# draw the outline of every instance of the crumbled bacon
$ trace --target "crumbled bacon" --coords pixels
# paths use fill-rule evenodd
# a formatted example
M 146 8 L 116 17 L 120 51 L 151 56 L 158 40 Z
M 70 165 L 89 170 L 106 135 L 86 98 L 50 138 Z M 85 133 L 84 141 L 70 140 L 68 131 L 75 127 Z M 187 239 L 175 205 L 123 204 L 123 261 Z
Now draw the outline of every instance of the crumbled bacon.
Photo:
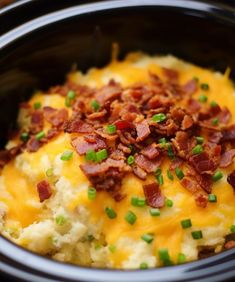
M 150 173 L 155 172 L 157 168 L 161 165 L 163 159 L 161 155 L 157 156 L 155 159 L 151 160 L 147 158 L 143 155 L 141 154 L 139 154 L 135 156 L 135 162 L 137 165 L 148 173 Z
M 136 176 L 142 180 L 145 180 L 147 176 L 147 173 L 141 168 L 137 165 L 134 165 L 132 168 L 133 172 Z
M 149 128 L 149 126 L 146 120 L 142 121 L 141 123 L 137 123 L 136 125 L 137 137 L 136 141 L 139 142 L 144 140 L 148 137 L 151 132 Z
M 116 126 L 118 130 L 123 130 L 132 129 L 134 128 L 134 124 L 128 121 L 124 120 L 119 120 L 114 123 Z
M 162 194 L 158 184 L 155 181 L 154 183 L 148 184 L 143 185 L 144 195 L 145 195 L 147 204 L 151 207 L 156 208 L 160 208 L 164 206 L 164 202 L 165 198 Z
M 193 80 L 189 80 L 184 86 L 183 84 L 183 90 L 184 90 L 186 94 L 191 95 L 195 93 L 197 91 L 198 87 L 197 83 L 195 79 L 191 79 Z
M 21 152 L 21 146 L 17 146 L 15 147 L 14 147 L 8 150 L 0 150 L 0 168 L 3 168 L 6 163 L 7 163 L 17 155 Z
M 191 98 L 191 99 L 188 100 L 187 109 L 190 113 L 196 113 L 200 111 L 201 107 L 200 103 L 196 100 Z
M 40 201 L 41 202 L 43 202 L 51 197 L 52 193 L 52 190 L 50 184 L 45 180 L 40 181 L 37 185 L 37 189 Z
M 90 150 L 95 150 L 95 151 L 106 148 L 107 147 L 105 141 L 96 135 L 88 135 L 90 136 L 86 136 L 86 138 L 81 137 L 77 137 L 72 140 L 72 145 L 75 149 L 79 155 L 87 154 L 85 153 Z
M 231 164 L 232 164 L 233 159 L 235 156 L 235 149 L 230 149 L 232 150 L 229 150 L 225 152 L 221 155 L 220 164 L 219 166 L 222 168 L 226 168 L 227 167 Z
M 156 158 L 160 153 L 160 150 L 158 149 L 156 144 L 154 143 L 151 144 L 141 150 L 141 154 L 148 158 L 148 159 L 152 160 Z
M 200 154 L 194 155 L 190 157 L 189 161 L 192 166 L 200 173 L 210 173 L 214 171 L 217 167 L 216 163 L 211 159 L 210 158 L 207 152 L 203 152 Z
M 41 147 L 42 143 L 39 141 L 33 136 L 32 136 L 27 143 L 26 147 L 28 152 L 34 152 L 39 151 L 37 150 Z
M 194 122 L 191 116 L 187 115 L 185 115 L 182 122 L 181 126 L 182 130 L 186 130 L 192 127 L 194 123 Z
M 113 81 L 109 81 L 111 82 L 107 85 L 97 90 L 95 94 L 95 97 L 98 102 L 103 105 L 108 101 L 111 101 L 117 99 L 121 94 L 122 90 L 119 84 Z
M 200 194 L 196 195 L 195 201 L 196 201 L 197 206 L 204 208 L 206 208 L 206 207 L 208 203 L 208 199 L 206 195 L 199 193 Z
M 32 112 L 31 117 L 30 131 L 30 132 L 34 134 L 39 132 L 42 131 L 44 123 L 43 112 L 39 110 L 36 110 Z
M 93 130 L 92 125 L 89 124 L 79 119 L 75 118 L 73 119 L 67 120 L 64 124 L 64 131 L 68 133 L 91 133 Z
M 235 141 L 235 124 L 234 124 L 230 126 L 226 129 L 222 131 L 223 137 L 222 136 L 222 141 Z
M 178 71 L 172 69 L 166 68 L 164 66 L 163 71 L 163 73 L 166 78 L 170 81 L 174 82 L 178 80 L 179 76 L 179 75 Z
M 224 244 L 224 248 L 226 249 L 230 249 L 235 248 L 235 240 L 231 240 L 229 241 Z
M 59 110 L 58 110 L 48 106 L 43 108 L 43 111 L 45 119 L 55 127 L 59 127 L 60 126 L 67 120 L 68 116 L 68 112 L 67 110 L 63 108 Z

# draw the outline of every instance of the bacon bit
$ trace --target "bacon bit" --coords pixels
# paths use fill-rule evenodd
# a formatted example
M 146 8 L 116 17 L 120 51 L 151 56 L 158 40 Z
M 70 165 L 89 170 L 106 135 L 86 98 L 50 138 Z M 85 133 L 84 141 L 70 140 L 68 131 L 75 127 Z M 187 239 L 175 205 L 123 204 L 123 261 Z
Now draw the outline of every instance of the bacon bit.
M 152 172 L 156 171 L 156 170 L 161 164 L 163 159 L 161 155 L 159 155 L 156 159 L 152 160 L 150 160 L 144 156 L 140 154 L 135 156 L 135 162 L 137 165 L 148 173 L 152 173 Z
M 90 120 L 94 120 L 104 118 L 104 117 L 107 113 L 107 110 L 104 109 L 104 110 L 97 112 L 92 113 L 87 116 L 88 119 Z
M 148 105 L 148 109 L 155 109 L 161 107 L 167 108 L 171 106 L 172 104 L 173 106 L 173 100 L 171 98 L 163 96 L 157 95 L 156 95 L 150 99 L 147 105 Z
M 37 140 L 36 140 L 34 136 L 32 136 L 27 143 L 26 147 L 28 152 L 34 152 L 39 151 L 37 150 L 41 147 L 42 143 L 43 142 L 41 142 Z
M 9 150 L 0 150 L 0 168 L 2 168 L 12 159 L 21 152 L 21 146 L 17 146 L 15 147 L 14 147 Z
M 210 132 L 208 138 L 208 140 L 209 142 L 217 144 L 220 143 L 221 140 L 223 136 L 221 132 L 220 131 L 216 131 L 214 132 Z
M 191 95 L 195 93 L 198 89 L 198 87 L 197 83 L 195 79 L 191 79 L 193 80 L 189 80 L 184 86 L 183 84 L 183 89 L 186 94 Z
M 200 154 L 191 156 L 189 159 L 190 164 L 196 169 L 198 173 L 211 173 L 217 168 L 217 164 L 209 157 L 208 153 L 204 152 L 203 152 Z
M 31 108 L 30 104 L 26 102 L 23 102 L 19 104 L 19 106 L 21 109 L 25 109 L 29 110 Z
M 113 101 L 113 100 L 118 98 L 121 94 L 122 90 L 119 84 L 112 80 L 109 84 L 103 87 L 96 91 L 95 97 L 98 102 L 102 105 L 103 105 L 108 101 Z
M 149 145 L 148 146 L 141 150 L 141 154 L 148 158 L 148 159 L 152 160 L 156 158 L 160 153 L 160 152 L 156 146 L 157 146 L 156 143 L 153 143 Z
M 46 107 L 43 108 L 44 115 L 45 119 L 55 127 L 59 127 L 60 126 L 67 120 L 68 116 L 68 112 L 65 108 L 58 110 L 51 107 L 46 106 Z
M 187 115 L 185 116 L 184 116 L 181 126 L 182 130 L 186 130 L 192 127 L 194 123 L 194 122 L 191 116 Z
M 223 131 L 222 132 L 223 136 L 222 141 L 235 141 L 235 124 L 233 124 Z
M 121 130 L 133 129 L 135 128 L 134 124 L 128 121 L 124 120 L 119 120 L 114 123 L 116 125 L 117 129 L 123 131 Z
M 52 190 L 50 184 L 45 180 L 43 180 L 37 184 L 37 189 L 40 201 L 41 202 L 43 202 L 51 197 L 52 193 Z
M 64 126 L 64 132 L 71 133 L 91 133 L 93 130 L 93 126 L 79 119 L 75 118 L 73 119 L 72 119 L 65 121 Z
M 208 199 L 206 195 L 198 193 L 200 194 L 196 195 L 195 200 L 196 203 L 198 207 L 205 208 L 206 208 L 206 207 L 208 203 Z
M 193 113 L 191 114 L 199 112 L 201 108 L 201 106 L 199 102 L 197 100 L 193 99 L 189 99 L 187 104 L 187 108 L 188 112 Z
M 30 127 L 29 129 L 31 133 L 35 134 L 41 131 L 42 131 L 44 122 L 43 113 L 41 110 L 35 110 L 31 115 L 31 122 Z
M 235 248 L 235 240 L 231 240 L 227 242 L 226 242 L 224 246 L 225 249 L 230 249 Z
M 183 165 L 184 161 L 180 158 L 177 158 L 172 161 L 171 162 L 169 168 L 170 170 L 174 170 L 178 167 L 181 167 Z
M 225 152 L 221 155 L 220 164 L 219 166 L 222 168 L 225 168 L 232 164 L 233 159 L 235 156 L 235 149 L 231 149 L 231 150 Z
M 158 184 L 155 181 L 154 183 L 143 185 L 144 194 L 146 199 L 147 204 L 151 207 L 154 208 L 160 208 L 164 206 L 164 202 L 165 198 L 162 194 Z
M 193 194 L 194 194 L 201 190 L 201 189 L 197 182 L 194 180 L 187 177 L 184 177 L 180 182 L 183 187 L 187 189 L 187 190 Z
M 136 165 L 134 166 L 132 166 L 133 173 L 139 178 L 142 180 L 145 180 L 147 176 L 147 174 L 143 169 Z
M 91 135 L 88 137 L 87 135 L 86 138 L 81 137 L 77 137 L 73 139 L 71 143 L 73 147 L 74 147 L 79 155 L 84 155 L 89 150 L 93 150 L 97 151 L 98 150 L 107 148 L 106 144 L 104 140 L 95 135 Z M 90 140 L 89 138 L 90 136 Z M 92 139 L 93 138 L 95 139 Z
M 113 134 L 111 135 L 107 133 L 103 127 L 101 128 L 97 128 L 99 129 L 95 130 L 95 133 L 105 139 L 111 141 L 115 141 L 117 138 L 118 137 L 117 134 Z
M 217 117 L 219 121 L 219 123 L 227 124 L 229 122 L 231 118 L 231 113 L 227 107 L 223 107 L 225 108 L 217 115 Z
M 46 138 L 49 140 L 59 135 L 60 134 L 60 130 L 57 128 L 52 127 L 52 128 L 48 130 Z
M 188 157 L 189 154 L 191 154 L 192 149 L 196 144 L 196 142 L 194 138 L 191 138 L 190 140 L 188 133 L 182 131 L 178 131 L 176 134 L 176 136 L 172 141 L 173 144 L 178 153 L 178 156 L 184 159 Z
M 201 174 L 197 172 L 191 167 L 189 167 L 188 170 L 187 175 L 189 176 L 198 183 L 198 184 L 206 193 L 210 194 L 212 189 L 212 182 L 211 175 L 203 174 Z
M 235 194 L 235 170 L 234 170 L 228 175 L 227 180 L 227 182 L 233 187 L 234 191 Z
M 173 82 L 177 82 L 179 78 L 179 74 L 178 71 L 171 69 L 163 67 L 162 70 L 164 75 L 168 80 L 169 81 Z
M 149 126 L 146 120 L 144 120 L 140 123 L 136 124 L 137 137 L 136 141 L 139 142 L 143 141 L 144 140 L 148 137 L 151 132 L 149 128 Z
M 117 147 L 119 149 L 124 153 L 126 154 L 130 154 L 131 153 L 131 149 L 129 147 L 125 146 L 121 143 L 119 143 Z

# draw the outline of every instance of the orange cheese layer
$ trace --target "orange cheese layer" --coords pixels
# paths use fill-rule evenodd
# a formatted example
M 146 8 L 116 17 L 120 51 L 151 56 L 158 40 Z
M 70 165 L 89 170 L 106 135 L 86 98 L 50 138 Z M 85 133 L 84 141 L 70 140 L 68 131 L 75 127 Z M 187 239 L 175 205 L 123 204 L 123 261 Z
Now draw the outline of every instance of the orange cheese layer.
M 71 212 L 79 205 L 85 206 L 90 212 L 92 222 L 96 223 L 102 219 L 102 230 L 108 244 L 115 244 L 121 236 L 139 240 L 144 233 L 154 233 L 153 249 L 157 254 L 157 249 L 166 247 L 175 262 L 181 247 L 184 231 L 179 224 L 182 219 L 191 218 L 193 225 L 198 229 L 209 226 L 215 227 L 222 223 L 224 227 L 229 229 L 235 218 L 235 197 L 231 186 L 227 184 L 225 177 L 213 186 L 213 193 L 217 195 L 218 203 L 209 203 L 208 207 L 204 209 L 196 206 L 193 196 L 181 186 L 176 178 L 172 182 L 168 178 L 163 167 L 164 183 L 161 189 L 166 197 L 173 200 L 174 204 L 172 208 L 163 207 L 160 217 L 151 217 L 147 207 L 139 208 L 131 206 L 130 201 L 132 196 L 143 196 L 142 181 L 130 174 L 123 179 L 122 191 L 128 196 L 117 204 L 106 192 L 98 192 L 96 199 L 92 201 L 87 198 L 87 190 L 82 190 L 76 193 L 74 198 L 67 207 Z M 23 152 L 23 157 L 33 169 L 38 170 L 36 179 L 31 179 L 17 168 L 14 161 L 5 166 L 2 173 L 5 187 L 9 195 L 5 196 L 0 195 L 0 200 L 7 204 L 8 210 L 6 226 L 13 221 L 18 221 L 23 228 L 41 218 L 42 207 L 31 204 L 39 202 L 35 187 L 37 182 L 45 177 L 45 168 L 37 168 L 43 155 L 48 155 L 49 161 L 53 162 L 57 155 L 68 149 L 72 149 L 69 136 L 61 135 L 56 139 L 44 146 L 36 153 Z M 114 61 L 103 69 L 92 69 L 85 75 L 77 72 L 70 75 L 69 79 L 78 83 L 99 87 L 106 83 L 112 78 L 121 82 L 124 87 L 139 82 L 149 83 L 149 71 L 162 76 L 161 67 L 156 63 L 167 64 L 166 60 L 155 60 L 145 56 L 140 60 L 138 54 L 132 54 L 123 62 Z M 233 116 L 233 122 L 235 122 L 235 99 L 233 85 L 226 75 L 216 74 L 211 71 L 187 64 L 168 57 L 168 61 L 173 60 L 172 67 L 179 70 L 181 84 L 194 77 L 198 77 L 201 81 L 209 84 L 210 90 L 206 92 L 209 101 L 213 100 L 222 106 L 228 106 Z M 61 174 L 70 181 L 74 189 L 82 185 L 90 186 L 88 181 L 79 168 L 79 164 L 83 163 L 83 158 L 74 153 L 70 161 L 64 162 Z M 31 98 L 31 103 L 39 101 L 44 105 L 48 105 L 59 108 L 64 107 L 64 98 L 58 95 L 45 95 L 38 93 Z M 129 253 L 124 249 L 117 249 L 115 253 L 109 256 L 115 267 L 120 267 L 122 262 L 127 259 Z M 137 215 L 137 221 L 133 226 L 127 223 L 124 218 L 129 209 Z M 104 211 L 105 206 L 111 206 L 117 213 L 117 218 L 112 220 L 108 218 Z M 202 90 L 198 90 L 194 97 L 204 94 Z M 166 162 L 164 167 L 168 167 Z

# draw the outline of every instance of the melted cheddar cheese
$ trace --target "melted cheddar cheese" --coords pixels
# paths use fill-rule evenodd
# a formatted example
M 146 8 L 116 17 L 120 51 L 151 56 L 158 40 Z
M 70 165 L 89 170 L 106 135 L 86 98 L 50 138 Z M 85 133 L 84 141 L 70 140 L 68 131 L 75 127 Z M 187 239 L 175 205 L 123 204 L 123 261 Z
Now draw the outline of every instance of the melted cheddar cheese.
M 54 244 L 57 248 L 48 247 L 56 259 L 87 265 L 91 265 L 91 261 L 98 261 L 92 265 L 120 268 L 137 268 L 141 262 L 148 262 L 150 268 L 161 264 L 157 255 L 160 248 L 167 248 L 172 261 L 176 264 L 179 253 L 184 253 L 188 261 L 196 259 L 199 246 L 217 246 L 219 250 L 224 241 L 224 237 L 229 233 L 230 226 L 235 223 L 235 196 L 232 188 L 227 182 L 225 177 L 213 185 L 213 192 L 217 197 L 217 203 L 209 203 L 205 209 L 196 206 L 193 195 L 181 186 L 176 176 L 173 181 L 169 180 L 166 174 L 168 164 L 166 160 L 162 167 L 164 182 L 161 188 L 165 196 L 173 201 L 173 207 L 162 207 L 160 216 L 151 217 L 148 207 L 135 207 L 131 205 L 131 197 L 136 196 L 144 197 L 142 185 L 145 183 L 132 174 L 127 175 L 122 181 L 122 192 L 127 195 L 122 201 L 117 202 L 105 191 L 97 192 L 96 200 L 89 200 L 87 194 L 88 180 L 78 166 L 85 160 L 74 152 L 71 160 L 62 162 L 59 156 L 66 150 L 73 150 L 69 136 L 64 132 L 34 153 L 24 152 L 4 167 L 1 175 L 0 194 L 0 201 L 5 206 L 7 211 L 4 224 L 3 234 L 15 240 L 19 244 L 27 248 L 35 250 L 29 243 L 33 236 L 26 240 L 27 235 L 22 239 L 20 234 L 25 234 L 24 229 L 54 217 L 56 212 L 52 208 L 58 209 L 62 206 L 67 215 L 73 215 L 69 220 L 76 222 L 76 218 L 73 214 L 81 207 L 88 211 L 89 218 L 81 222 L 88 226 L 99 226 L 98 233 L 103 235 L 95 236 L 96 245 L 88 245 L 97 253 L 83 263 L 74 256 L 69 257 L 68 253 L 74 252 L 69 245 L 63 245 L 63 255 L 55 254 L 61 246 Z M 183 62 L 171 56 L 161 57 L 151 57 L 137 53 L 132 53 L 123 61 L 114 60 L 108 65 L 102 69 L 92 68 L 85 75 L 78 71 L 69 75 L 68 79 L 76 83 L 99 88 L 111 79 L 121 83 L 124 87 L 140 82 L 149 83 L 149 71 L 162 77 L 162 66 L 171 68 L 179 71 L 181 84 L 185 83 L 193 77 L 198 77 L 200 81 L 208 83 L 211 88 L 206 92 L 209 101 L 216 101 L 219 105 L 228 107 L 233 116 L 232 122 L 235 122 L 235 101 L 234 88 L 227 74 L 224 75 Z M 64 195 L 60 199 L 60 203 L 50 198 L 47 204 L 39 203 L 36 187 L 37 182 L 47 177 L 45 172 L 52 167 L 57 181 L 61 176 L 71 185 L 63 191 Z M 31 98 L 30 105 L 39 102 L 44 106 L 50 106 L 56 108 L 64 108 L 65 98 L 56 94 L 49 94 L 38 92 Z M 125 215 L 128 210 L 133 211 L 137 217 L 136 223 L 132 226 L 125 221 Z M 203 239 L 196 241 L 192 239 L 190 234 L 191 230 L 202 230 L 205 234 Z M 117 212 L 117 216 L 114 220 L 108 218 L 103 209 L 107 206 L 111 207 Z M 193 225 L 190 231 L 181 227 L 180 221 L 187 218 L 191 219 Z M 146 233 L 154 234 L 154 239 L 151 245 L 145 243 L 140 237 Z M 18 228 L 17 232 L 13 235 L 7 231 L 12 228 Z M 224 172 L 224 176 L 234 168 L 233 164 Z M 196 99 L 204 91 L 199 89 L 195 95 Z M 115 251 L 110 252 L 107 248 L 115 245 Z M 49 178 L 50 182 L 54 185 L 55 181 Z M 102 254 L 102 247 L 107 249 Z M 53 193 L 57 193 L 56 185 Z M 109 263 L 102 263 L 102 259 Z

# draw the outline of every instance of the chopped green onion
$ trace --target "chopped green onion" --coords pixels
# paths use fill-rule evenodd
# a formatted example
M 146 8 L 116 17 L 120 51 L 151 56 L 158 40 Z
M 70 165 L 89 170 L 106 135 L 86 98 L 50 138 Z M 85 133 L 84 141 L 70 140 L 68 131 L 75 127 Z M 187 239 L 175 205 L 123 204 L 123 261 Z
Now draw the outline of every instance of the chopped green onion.
M 153 216 L 160 216 L 160 209 L 156 208 L 150 208 L 149 211 L 150 215 Z
M 168 249 L 164 248 L 160 249 L 159 248 L 158 252 L 160 260 L 164 262 L 169 261 L 170 261 L 170 258 L 169 254 Z
M 230 228 L 231 233 L 235 233 L 235 225 L 232 225 Z
M 171 144 L 169 142 L 167 146 L 168 154 L 167 152 L 168 155 L 171 159 L 174 158 L 175 154 L 174 156 L 174 152 Z
M 219 180 L 223 177 L 223 173 L 219 171 L 216 171 L 212 176 L 212 180 L 215 182 Z
M 46 170 L 46 176 L 49 177 L 53 176 L 53 168 L 50 168 Z
M 212 107 L 216 107 L 218 105 L 217 102 L 213 101 L 211 101 L 210 106 Z
M 192 154 L 194 155 L 199 154 L 203 152 L 203 147 L 199 144 L 195 146 L 192 150 Z
M 91 161 L 96 161 L 96 152 L 93 150 L 88 150 L 86 153 L 85 158 L 86 160 Z
M 162 122 L 162 121 L 166 120 L 167 117 L 166 116 L 164 113 L 157 113 L 159 114 L 155 114 L 152 118 L 152 120 L 158 123 Z
M 209 194 L 208 196 L 208 200 L 209 202 L 213 202 L 213 203 L 217 202 L 217 196 L 214 194 Z
M 193 238 L 193 239 L 197 240 L 203 238 L 203 235 L 201 230 L 197 230 L 199 231 L 195 231 L 191 232 L 191 234 Z
M 145 198 L 137 197 L 138 196 L 133 196 L 131 199 L 131 203 L 133 206 L 140 207 L 144 207 L 146 205 L 146 201 Z
M 160 138 L 158 141 L 160 142 L 158 143 L 162 145 L 161 146 L 163 149 L 167 143 L 167 142 L 166 138 L 162 137 L 164 138 Z
M 208 99 L 209 98 L 205 95 L 200 95 L 198 99 L 200 101 L 198 102 L 205 103 L 206 103 Z
M 125 220 L 131 225 L 132 225 L 136 222 L 137 218 L 135 214 L 131 211 L 129 211 L 126 213 Z
M 116 212 L 110 207 L 106 207 L 105 210 L 106 213 L 109 218 L 112 219 L 116 218 L 117 216 Z
M 132 165 L 135 161 L 135 159 L 133 155 L 130 155 L 127 159 L 127 161 L 128 165 Z
M 28 141 L 29 137 L 29 134 L 26 132 L 22 132 L 20 136 L 20 139 L 24 142 Z
M 73 100 L 74 99 L 76 94 L 75 93 L 75 92 L 71 90 L 67 93 L 67 97 L 71 100 Z
M 65 99 L 65 106 L 67 107 L 71 107 L 71 98 L 70 100 L 67 96 Z
M 161 169 L 159 167 L 155 172 L 155 176 L 159 184 L 159 185 L 163 185 L 164 182 Z
M 156 177 L 156 178 L 159 184 L 159 185 L 163 185 L 164 183 L 163 175 L 161 174 Z
M 67 150 L 63 152 L 60 158 L 62 161 L 68 161 L 72 158 L 73 154 L 73 151 Z
M 132 153 L 134 151 L 134 147 L 131 143 L 128 147 Z
M 97 162 L 100 162 L 104 160 L 108 157 L 108 153 L 106 149 L 101 149 L 103 150 L 98 150 L 100 151 L 96 152 L 96 158 Z
M 170 170 L 168 168 L 167 172 L 167 176 L 169 180 L 173 181 L 174 179 L 174 178 Z
M 209 90 L 209 85 L 206 83 L 202 83 L 201 85 L 201 89 L 204 90 Z
M 184 176 L 184 174 L 182 170 L 178 167 L 175 169 L 176 176 L 181 180 Z
M 99 111 L 100 107 L 100 105 L 97 100 L 93 100 L 91 103 L 91 107 L 95 112 L 98 111 Z
M 93 235 L 91 234 L 90 233 L 87 237 L 88 242 L 89 241 L 93 241 L 95 239 Z
M 169 207 L 173 207 L 173 201 L 169 199 L 166 199 L 165 202 L 166 206 Z
M 55 221 L 57 225 L 64 225 L 66 222 L 66 218 L 62 215 L 60 215 L 56 217 Z
M 35 102 L 34 105 L 34 109 L 40 109 L 41 107 L 41 103 L 39 102 Z
M 111 134 L 115 134 L 116 132 L 116 125 L 112 124 L 108 125 L 106 127 L 106 132 L 111 135 Z
M 45 133 L 42 131 L 38 133 L 37 133 L 35 137 L 37 141 L 38 139 L 38 141 L 41 140 L 44 136 L 45 138 Z
M 184 219 L 186 220 L 182 220 L 181 223 L 182 228 L 185 229 L 190 228 L 192 225 L 191 219 Z
M 95 246 L 95 250 L 100 250 L 102 247 L 103 246 L 99 243 L 98 242 Z
M 197 77 L 193 77 L 193 81 L 194 79 L 196 83 L 197 82 L 198 83 L 199 82 L 199 78 Z
M 218 118 L 214 118 L 212 121 L 212 125 L 218 125 L 219 123 L 219 119 Z
M 150 244 L 154 239 L 153 235 L 149 234 L 143 234 L 141 237 L 141 239 L 145 241 L 146 243 Z
M 198 136 L 197 135 L 196 140 L 198 144 L 203 144 L 204 140 L 204 138 L 200 136 Z
M 108 247 L 110 252 L 113 253 L 116 251 L 116 246 L 114 245 L 109 245 L 109 247 Z
M 178 259 L 177 260 L 178 264 L 181 264 L 186 262 L 186 258 L 185 254 L 181 253 L 178 254 Z
M 155 172 L 155 176 L 157 177 L 157 176 L 161 175 L 162 171 L 160 168 L 157 168 Z
M 96 189 L 93 187 L 88 187 L 88 199 L 90 200 L 94 200 L 96 197 Z
M 140 269 L 145 270 L 143 269 L 148 269 L 148 264 L 144 262 L 142 262 L 139 267 Z

